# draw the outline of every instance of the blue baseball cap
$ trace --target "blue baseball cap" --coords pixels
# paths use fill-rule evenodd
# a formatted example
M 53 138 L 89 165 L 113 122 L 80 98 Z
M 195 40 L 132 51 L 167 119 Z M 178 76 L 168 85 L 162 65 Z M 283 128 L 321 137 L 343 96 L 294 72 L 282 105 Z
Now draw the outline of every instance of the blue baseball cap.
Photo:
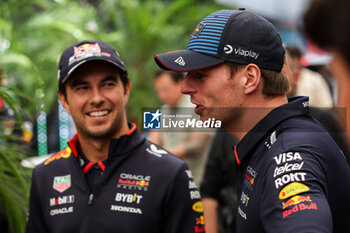
M 284 62 L 284 55 L 285 51 L 279 34 L 275 27 L 266 19 L 243 9 L 237 10 L 221 10 L 213 13 L 203 19 L 196 27 L 193 32 L 185 50 L 178 50 L 156 55 L 154 57 L 155 61 L 160 68 L 180 72 L 186 72 L 211 67 L 224 62 L 231 62 L 241 64 L 248 64 L 253 63 L 264 69 L 281 72 Z

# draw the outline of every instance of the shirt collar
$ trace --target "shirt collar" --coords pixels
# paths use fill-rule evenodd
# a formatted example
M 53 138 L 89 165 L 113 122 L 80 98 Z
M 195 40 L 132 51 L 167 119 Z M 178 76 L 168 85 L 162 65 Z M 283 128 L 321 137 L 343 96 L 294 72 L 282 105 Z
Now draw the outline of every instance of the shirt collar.
M 145 139 L 137 130 L 136 124 L 132 123 L 128 123 L 129 128 L 130 130 L 124 135 L 117 139 L 112 139 L 110 144 L 109 151 L 108 159 L 105 161 L 96 163 L 100 167 L 103 172 L 109 160 L 116 156 L 122 155 L 128 152 L 136 146 L 145 140 Z M 91 169 L 91 167 L 96 164 L 89 161 L 83 153 L 80 148 L 77 133 L 68 143 L 74 155 L 78 160 L 79 165 L 83 168 L 85 173 Z
M 239 143 L 233 147 L 235 157 L 238 165 L 243 161 L 246 156 L 250 154 L 252 150 L 258 146 L 257 144 L 263 141 L 266 137 L 269 134 L 283 121 L 289 118 L 297 116 L 307 115 L 309 111 L 309 97 L 292 97 L 288 99 L 288 103 L 274 109 L 269 113 L 253 127 L 253 129 L 249 131 Z

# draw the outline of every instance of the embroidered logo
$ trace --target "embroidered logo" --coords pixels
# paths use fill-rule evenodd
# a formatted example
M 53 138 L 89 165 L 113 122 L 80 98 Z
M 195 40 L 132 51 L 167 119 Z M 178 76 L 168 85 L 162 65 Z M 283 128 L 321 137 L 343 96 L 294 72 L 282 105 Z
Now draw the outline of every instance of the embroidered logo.
M 182 66 L 186 66 L 184 65 L 186 64 L 184 60 L 181 56 L 177 58 L 174 62 Z
M 50 163 L 55 160 L 58 160 L 62 158 L 66 158 L 70 157 L 72 151 L 70 151 L 72 150 L 68 147 L 63 150 L 59 152 L 47 159 L 44 163 L 44 165 L 48 165 Z
M 146 148 L 146 151 L 149 153 L 158 157 L 163 157 L 161 156 L 168 153 L 168 152 L 162 149 L 158 149 L 157 146 L 156 146 L 153 144 L 151 144 L 149 148 Z
M 231 54 L 233 51 L 233 47 L 230 45 L 225 45 L 224 50 L 225 53 L 227 54 Z
M 198 38 L 198 37 L 203 29 L 204 29 L 205 25 L 204 23 L 200 22 L 196 27 L 193 32 L 191 36 L 194 38 Z
M 65 191 L 71 187 L 71 175 L 69 174 L 70 175 L 60 176 L 55 176 L 53 182 L 53 189 L 54 189 L 61 193 Z

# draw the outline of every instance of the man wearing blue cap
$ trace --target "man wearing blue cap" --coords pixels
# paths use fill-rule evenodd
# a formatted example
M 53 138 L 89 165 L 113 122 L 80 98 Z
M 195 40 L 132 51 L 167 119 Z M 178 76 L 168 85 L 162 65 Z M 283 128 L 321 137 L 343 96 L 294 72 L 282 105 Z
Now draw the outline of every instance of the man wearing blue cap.
M 210 117 L 221 120 L 224 128 L 239 139 L 239 143 L 233 147 L 233 153 L 238 169 L 238 188 L 237 227 L 238 233 L 281 232 L 350 232 L 349 218 L 350 198 L 350 171 L 343 155 L 338 147 L 321 125 L 309 116 L 308 97 L 295 97 L 288 99 L 285 94 L 289 89 L 288 81 L 281 72 L 284 62 L 284 48 L 278 32 L 266 19 L 242 9 L 243 10 L 220 10 L 206 17 L 197 25 L 185 50 L 171 52 L 155 56 L 155 61 L 161 68 L 188 73 L 182 85 L 182 92 L 191 96 L 191 100 L 196 106 L 195 111 L 204 120 Z
M 78 232 L 82 233 L 147 232 L 157 233 L 204 232 L 204 223 L 199 192 L 194 185 L 192 175 L 186 163 L 163 149 L 147 141 L 136 129 L 136 125 L 127 121 L 125 107 L 128 101 L 130 90 L 130 82 L 124 64 L 114 49 L 107 43 L 100 41 L 82 41 L 71 46 L 64 51 L 59 62 L 59 99 L 69 114 L 73 117 L 78 134 L 69 143 L 67 148 L 57 153 L 35 168 L 33 172 L 28 222 L 26 233 L 63 233 Z

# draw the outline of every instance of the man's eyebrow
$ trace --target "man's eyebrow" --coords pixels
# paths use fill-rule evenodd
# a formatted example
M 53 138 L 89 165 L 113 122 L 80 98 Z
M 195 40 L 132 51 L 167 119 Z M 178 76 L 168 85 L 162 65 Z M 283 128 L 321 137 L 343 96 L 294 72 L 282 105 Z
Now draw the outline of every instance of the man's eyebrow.
M 73 88 L 79 85 L 83 85 L 88 84 L 88 82 L 78 79 L 74 79 L 71 84 L 70 86 Z M 103 78 L 101 82 L 113 81 L 117 82 L 118 80 L 117 76 L 115 75 L 110 75 L 106 76 L 104 79 Z
M 79 85 L 83 85 L 88 83 L 87 82 L 79 79 L 74 79 L 71 84 L 70 86 L 73 88 Z
M 108 76 L 103 79 L 102 78 L 102 82 L 110 81 L 114 81 L 117 82 L 118 80 L 117 76 L 115 75 L 110 75 Z

